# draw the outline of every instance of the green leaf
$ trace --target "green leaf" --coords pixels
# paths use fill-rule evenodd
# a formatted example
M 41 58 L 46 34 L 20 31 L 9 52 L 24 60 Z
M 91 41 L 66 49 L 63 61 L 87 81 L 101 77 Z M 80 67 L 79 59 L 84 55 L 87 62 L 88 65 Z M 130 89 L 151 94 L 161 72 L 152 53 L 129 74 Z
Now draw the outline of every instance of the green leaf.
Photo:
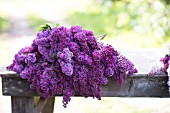
M 40 26 L 39 31 L 43 31 L 45 29 L 41 27 Z
M 56 23 L 56 27 L 60 26 L 59 25 L 59 23 Z
M 51 31 L 51 24 L 47 23 L 49 24 L 46 23 L 46 24 L 40 26 L 39 31 L 44 31 L 42 30 L 50 29 Z
M 50 57 L 54 59 L 55 59 L 56 55 L 56 52 L 54 52 L 52 56 Z
M 50 23 L 46 23 L 45 26 L 51 30 L 52 25 Z
M 46 26 L 41 26 L 39 29 L 39 31 L 44 31 L 42 30 L 48 29 Z

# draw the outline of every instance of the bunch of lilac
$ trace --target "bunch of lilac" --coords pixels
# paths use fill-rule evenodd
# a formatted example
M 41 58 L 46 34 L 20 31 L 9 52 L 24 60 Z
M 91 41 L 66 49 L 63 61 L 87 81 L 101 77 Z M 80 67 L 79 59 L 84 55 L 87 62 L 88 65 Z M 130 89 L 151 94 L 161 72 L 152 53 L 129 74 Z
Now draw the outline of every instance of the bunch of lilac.
M 166 54 L 165 57 L 164 57 L 160 60 L 162 64 L 162 66 L 158 67 L 155 69 L 153 68 L 149 73 L 149 75 L 155 75 L 164 74 L 168 75 L 168 82 L 167 83 L 169 87 L 169 94 L 170 92 L 170 70 L 169 66 L 170 62 L 170 55 L 168 54 Z
M 108 83 L 108 76 L 122 84 L 125 77 L 132 74 L 138 72 L 134 67 L 133 63 L 123 56 L 118 53 L 112 46 L 108 45 L 103 45 L 102 43 L 98 43 L 92 31 L 87 30 L 83 30 L 80 26 L 72 26 L 71 28 L 61 27 L 57 27 L 45 29 L 41 32 L 38 33 L 36 38 L 32 43 L 31 47 L 27 47 L 22 49 L 16 54 L 12 64 L 6 68 L 8 69 L 17 72 L 23 79 L 27 79 L 31 84 L 31 88 L 37 90 L 43 97 L 47 98 L 50 96 L 59 95 L 63 95 L 63 106 L 65 107 L 71 99 L 71 97 L 78 93 L 85 97 L 92 97 L 101 100 L 100 89 L 100 85 Z
M 170 70 L 169 66 L 170 62 L 170 55 L 167 54 L 164 58 L 161 59 L 161 60 L 164 64 L 164 68 L 163 68 L 165 73 L 168 74 L 168 82 L 167 83 L 169 87 L 169 94 L 170 92 Z
M 160 61 L 161 64 L 153 66 L 149 73 L 149 75 L 157 75 L 164 74 L 168 74 L 167 70 L 168 70 L 169 67 L 170 55 L 166 54 L 168 55 L 165 55 L 165 57 L 161 58 Z
M 164 65 L 162 70 L 167 74 L 168 74 L 167 71 L 169 67 L 169 63 L 170 57 L 167 53 L 167 55 L 164 55 L 166 56 L 159 61 L 163 62 Z

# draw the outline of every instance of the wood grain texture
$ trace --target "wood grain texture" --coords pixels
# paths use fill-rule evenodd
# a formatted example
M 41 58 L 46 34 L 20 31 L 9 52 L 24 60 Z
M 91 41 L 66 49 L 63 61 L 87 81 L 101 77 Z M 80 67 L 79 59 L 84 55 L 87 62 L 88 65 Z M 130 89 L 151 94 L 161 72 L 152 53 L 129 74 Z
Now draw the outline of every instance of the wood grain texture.
M 128 76 L 122 85 L 121 83 L 121 85 L 109 78 L 109 83 L 106 85 L 101 86 L 101 95 L 104 97 L 170 97 L 170 95 L 168 91 L 168 86 L 167 84 L 168 76 L 164 75 L 154 76 L 149 76 L 145 74 L 136 74 L 129 77 Z M 18 75 L 18 77 L 4 76 L 2 78 L 2 85 L 3 95 L 18 96 L 24 96 L 28 97 L 35 96 L 42 96 L 39 94 L 34 90 L 30 89 L 30 83 L 26 80 L 21 79 Z M 76 96 L 80 96 L 78 93 Z
M 43 108 L 47 101 L 48 100 L 42 97 L 40 97 L 34 109 L 34 113 L 43 113 L 41 112 Z
M 38 94 L 37 93 L 35 90 L 30 89 L 30 83 L 26 80 L 22 79 L 18 76 L 19 77 L 13 77 L 10 76 L 6 77 L 2 77 L 2 91 L 3 95 L 17 96 L 21 96 L 30 97 Z M 15 76 L 17 76 L 16 74 Z
M 49 97 L 43 109 L 42 108 L 42 113 L 53 113 L 54 109 L 55 97 Z
M 11 99 L 12 111 L 12 113 L 33 113 L 34 109 L 34 101 L 33 97 L 15 97 L 17 96 L 13 97 L 12 95 Z
M 120 85 L 115 82 L 112 81 L 114 80 L 109 79 L 109 83 L 105 86 L 102 86 L 102 91 L 101 89 L 102 96 L 107 97 L 170 97 L 170 95 L 168 91 L 168 87 L 167 82 L 168 78 L 165 74 L 165 76 L 150 76 L 138 75 L 134 75 L 136 76 L 129 77 L 126 79 L 124 83 Z

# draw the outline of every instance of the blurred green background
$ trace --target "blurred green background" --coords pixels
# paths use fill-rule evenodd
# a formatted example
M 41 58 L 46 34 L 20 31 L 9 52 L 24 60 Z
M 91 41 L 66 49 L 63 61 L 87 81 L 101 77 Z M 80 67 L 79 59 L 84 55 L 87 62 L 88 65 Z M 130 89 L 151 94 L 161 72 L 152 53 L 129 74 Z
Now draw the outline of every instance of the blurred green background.
M 158 47 L 162 47 L 163 44 L 168 43 L 170 34 L 169 29 L 170 31 L 170 5 L 168 1 L 169 0 L 95 0 L 88 9 L 87 11 L 81 12 L 77 11 L 72 14 L 66 18 L 66 20 L 69 24 L 74 25 L 76 24 L 81 25 L 85 28 L 90 29 L 94 31 L 96 35 L 104 34 L 104 33 L 108 34 L 108 37 L 103 41 L 113 44 L 113 45 L 117 43 L 117 42 L 121 42 L 126 47 L 142 47 L 146 48 L 147 47 L 151 48 Z
M 28 23 L 31 30 L 35 33 L 37 32 L 40 25 L 47 22 L 54 24 L 56 22 L 61 24 L 59 25 L 81 25 L 84 29 L 88 29 L 93 30 L 96 36 L 104 34 L 109 34 L 103 41 L 104 42 L 109 43 L 118 48 L 152 48 L 163 47 L 164 44 L 168 44 L 170 40 L 169 36 L 170 36 L 170 5 L 169 0 L 110 0 L 83 0 L 77 4 L 73 5 L 73 7 L 67 7 L 67 5 L 64 5 L 64 8 L 61 8 L 63 4 L 71 3 L 69 2 L 62 2 L 61 6 L 57 5 L 54 0 L 52 0 L 41 5 L 42 4 L 40 1 L 36 0 L 32 7 L 23 2 L 16 0 L 14 4 L 18 7 L 23 9 L 25 13 L 25 17 Z M 10 23 L 10 17 L 3 14 L 3 8 L 1 8 L 0 13 L 0 30 L 1 32 L 5 30 L 9 29 Z M 40 6 L 36 8 L 36 4 L 40 4 Z M 73 0 L 72 5 L 76 1 L 78 0 Z M 122 43 L 118 45 L 117 43 Z M 49 12 L 49 14 L 46 13 Z
M 81 25 L 84 29 L 88 29 L 94 31 L 95 35 L 98 36 L 104 34 L 109 34 L 102 42 L 108 43 L 118 50 L 122 49 L 143 48 L 163 48 L 170 43 L 170 0 L 70 0 L 50 0 L 46 1 L 38 0 L 31 0 L 27 1 L 19 0 L 0 0 L 0 67 L 5 66 L 11 63 L 14 55 L 20 48 L 31 45 L 33 39 L 35 38 L 41 24 L 47 23 L 51 23 L 54 25 L 59 22 L 61 26 L 65 26 L 69 27 L 73 25 Z M 73 98 L 71 102 L 65 110 L 62 106 L 62 101 L 61 97 L 56 97 L 55 112 L 66 113 L 170 113 L 170 99 L 140 98 L 104 98 L 100 101 L 89 98 L 88 99 L 82 98 Z M 0 113 L 10 113 L 10 98 L 0 95 L 0 103 L 2 106 L 0 109 Z

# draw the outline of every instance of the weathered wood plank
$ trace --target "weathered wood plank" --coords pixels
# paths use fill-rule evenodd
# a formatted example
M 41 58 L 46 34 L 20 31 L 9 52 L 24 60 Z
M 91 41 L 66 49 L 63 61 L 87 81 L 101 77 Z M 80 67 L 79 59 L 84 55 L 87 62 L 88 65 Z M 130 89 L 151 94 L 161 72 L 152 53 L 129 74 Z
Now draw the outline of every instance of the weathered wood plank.
M 18 76 L 19 77 L 13 77 L 7 76 L 9 77 L 2 78 L 2 91 L 3 95 L 18 96 L 23 96 L 30 97 L 38 94 L 37 93 L 35 90 L 31 90 L 30 87 L 30 83 L 26 80 L 22 79 Z M 17 76 L 16 74 L 15 76 Z
M 168 77 L 166 76 L 144 76 L 138 75 L 140 76 L 135 75 L 137 76 L 133 76 L 126 79 L 124 83 L 120 85 L 115 82 L 112 81 L 114 80 L 109 79 L 109 83 L 105 86 L 102 86 L 102 91 L 101 89 L 102 96 L 107 97 L 170 97 L 170 95 L 168 91 L 168 87 L 167 83 Z
M 12 112 L 13 113 L 33 113 L 34 107 L 34 101 L 33 97 L 20 97 L 12 96 L 11 98 Z
M 149 76 L 145 74 L 135 74 L 137 75 L 133 75 L 127 78 L 123 84 L 121 84 L 121 85 L 110 79 L 109 78 L 109 82 L 107 85 L 101 86 L 102 90 L 101 91 L 101 95 L 104 97 L 170 97 L 170 95 L 168 91 L 168 86 L 167 84 L 168 76 L 164 75 L 154 76 Z M 7 77 L 2 77 L 2 85 L 3 95 L 18 96 L 41 96 L 34 90 L 30 89 L 30 83 L 26 80 L 21 79 L 18 75 L 18 77 L 5 76 Z M 79 95 L 77 94 L 77 96 L 81 96 Z
M 55 97 L 49 97 L 43 109 L 42 108 L 42 113 L 53 113 L 54 109 Z
M 46 101 L 45 105 L 44 105 L 42 110 L 41 113 L 53 113 L 54 109 L 55 97 L 48 97 L 47 101 Z M 37 106 L 38 102 L 40 100 L 41 97 L 42 99 L 43 101 L 43 98 L 42 97 L 38 96 L 34 96 L 34 103 L 35 107 Z M 36 109 L 37 108 L 35 108 L 35 109 Z
M 34 109 L 34 113 L 41 113 L 42 110 L 47 101 L 48 100 L 42 97 L 40 97 Z

